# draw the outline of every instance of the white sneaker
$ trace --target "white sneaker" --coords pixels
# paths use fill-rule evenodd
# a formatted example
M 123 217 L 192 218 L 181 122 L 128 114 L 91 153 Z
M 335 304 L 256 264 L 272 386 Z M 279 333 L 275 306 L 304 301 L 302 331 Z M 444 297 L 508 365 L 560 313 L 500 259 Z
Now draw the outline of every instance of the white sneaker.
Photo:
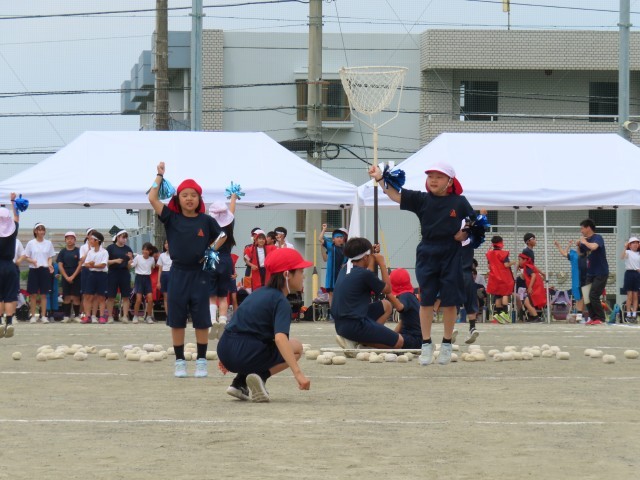
M 62 323 L 69 323 L 70 321 L 70 317 L 66 316 L 64 316 L 61 322 Z
M 212 322 L 212 325 L 209 330 L 208 334 L 208 338 L 211 340 L 217 339 L 217 335 L 218 323 L 216 322 Z
M 7 338 L 13 337 L 14 333 L 14 326 L 13 324 L 9 324 L 2 327 L 0 327 L 1 328 L 4 330 L 4 337 Z
M 424 366 L 430 365 L 433 361 L 434 346 L 433 342 L 428 344 L 422 344 L 421 353 L 419 357 L 419 365 Z
M 110 323 L 114 323 L 114 318 L 113 316 L 109 316 L 107 320 L 107 323 L 112 324 Z
M 132 320 L 133 325 L 134 324 L 137 324 L 139 321 L 138 316 L 134 316 Z
M 475 328 L 470 331 L 468 336 L 466 340 L 465 339 L 465 344 L 472 344 L 476 341 L 479 336 L 479 333 Z
M 225 316 L 220 316 L 219 319 L 218 326 L 218 330 L 216 336 L 217 339 L 219 340 L 222 336 L 224 332 L 227 322 L 227 317 Z
M 186 360 L 176 360 L 175 363 L 175 371 L 174 376 L 178 378 L 186 378 L 187 376 L 187 367 Z
M 73 323 L 81 323 L 81 317 L 82 315 L 78 316 L 74 316 L 70 318 Z
M 47 316 L 43 316 L 42 319 L 42 323 L 45 324 L 49 323 L 49 320 Z
M 155 322 L 152 316 L 147 316 L 145 320 L 146 323 L 149 324 L 154 324 Z
M 453 333 L 452 331 L 451 343 L 454 344 L 455 344 L 459 331 L 457 331 L 459 330 L 454 328 Z
M 98 323 L 98 319 L 94 314 L 91 318 L 91 323 Z
M 452 355 L 452 343 L 442 343 L 440 349 L 440 353 L 438 357 L 438 364 L 442 365 L 446 365 L 450 363 Z
M 33 324 L 37 323 L 37 319 L 35 315 L 32 315 L 29 319 L 29 323 Z
M 207 365 L 207 360 L 203 358 L 201 358 L 196 360 L 196 368 L 195 372 L 194 377 L 199 378 L 203 378 L 208 376 Z
M 265 386 L 263 381 L 259 375 L 255 374 L 249 374 L 247 377 L 247 388 L 249 389 L 251 401 L 257 403 L 265 403 L 270 401 L 269 394 Z
M 124 315 L 125 316 L 120 317 L 120 322 L 123 323 L 129 323 L 129 319 L 128 316 Z
M 347 350 L 352 350 L 357 349 L 357 344 L 353 341 L 339 335 L 336 335 L 336 342 L 342 349 Z M 356 358 L 356 353 L 354 352 L 343 352 L 346 358 Z

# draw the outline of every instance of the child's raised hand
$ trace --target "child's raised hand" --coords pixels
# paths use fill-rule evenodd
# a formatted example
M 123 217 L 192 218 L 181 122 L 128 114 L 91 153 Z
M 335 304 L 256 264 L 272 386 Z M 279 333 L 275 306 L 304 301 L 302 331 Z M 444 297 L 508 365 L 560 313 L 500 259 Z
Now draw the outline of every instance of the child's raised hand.
M 373 165 L 369 168 L 368 172 L 369 176 L 374 179 L 378 179 L 382 177 L 382 173 L 379 167 L 375 165 Z
M 380 244 L 374 244 L 372 247 L 372 253 L 375 254 L 379 254 L 380 252 Z
M 159 162 L 159 163 L 157 166 L 157 173 L 161 175 L 164 175 L 165 171 L 165 162 Z

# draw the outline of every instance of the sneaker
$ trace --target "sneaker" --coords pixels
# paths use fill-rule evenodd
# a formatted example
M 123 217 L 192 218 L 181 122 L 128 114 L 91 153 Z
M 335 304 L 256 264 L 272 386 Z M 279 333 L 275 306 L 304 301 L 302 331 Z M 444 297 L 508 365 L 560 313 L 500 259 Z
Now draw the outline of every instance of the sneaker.
M 0 338 L 6 337 L 5 336 L 6 328 L 7 326 L 3 324 L 0 324 Z
M 194 376 L 197 378 L 203 378 L 208 376 L 207 365 L 207 361 L 205 358 L 201 358 L 196 360 L 196 370 Z
M 71 317 L 71 321 L 74 323 L 81 323 L 81 316 L 73 316 L 75 317 Z
M 83 315 L 80 320 L 81 323 L 86 324 L 91 323 L 91 319 L 90 318 L 88 315 Z
M 592 322 L 588 324 L 592 325 L 601 325 L 605 323 L 601 320 L 597 319 L 593 320 L 590 321 Z
M 492 318 L 500 324 L 505 324 L 505 321 L 503 317 L 498 313 L 496 314 L 494 314 Z
M 527 318 L 525 322 L 528 323 L 541 323 L 542 321 L 541 317 L 539 316 L 531 316 Z
M 102 324 L 106 324 L 108 322 L 107 317 L 103 316 L 101 316 L 100 318 L 99 316 L 98 323 Z
M 7 325 L 6 325 L 0 330 L 3 330 L 5 339 L 6 338 L 9 338 L 13 337 L 15 329 L 15 328 L 12 323 Z
M 44 325 L 45 324 L 49 323 L 49 318 L 47 316 L 43 316 L 41 321 Z
M 240 400 L 247 401 L 251 399 L 248 388 L 246 387 L 236 387 L 232 385 L 227 388 L 226 392 L 227 394 L 236 398 Z
M 504 321 L 505 324 L 510 324 L 511 322 L 511 318 L 507 312 L 502 312 L 498 314 Z
M 217 339 L 219 340 L 222 336 L 224 332 L 227 322 L 227 317 L 225 316 L 220 316 L 218 319 L 218 324 Z
M 218 327 L 218 323 L 216 322 L 212 322 L 212 326 L 210 328 L 208 333 L 208 337 L 210 340 L 214 340 L 218 338 L 217 335 Z
M 154 324 L 155 322 L 153 317 L 151 316 L 147 316 L 145 320 L 146 323 L 149 324 Z
M 451 342 L 453 344 L 455 343 L 459 332 L 458 329 L 454 329 L 452 333 Z
M 336 335 L 336 342 L 342 349 L 347 350 L 353 350 L 357 349 L 357 344 L 353 341 L 339 335 Z M 345 357 L 350 358 L 355 358 L 356 354 L 357 353 L 349 351 L 350 352 L 344 352 Z
M 474 328 L 469 331 L 469 335 L 468 336 L 465 340 L 465 344 L 469 344 L 468 345 L 472 344 L 476 341 L 479 336 L 479 332 Z
M 69 323 L 70 321 L 70 317 L 66 316 L 65 315 L 61 321 L 61 323 Z
M 96 315 L 92 315 L 91 318 L 91 323 L 98 323 L 98 317 L 97 319 Z
M 440 353 L 438 357 L 438 364 L 442 365 L 446 365 L 450 363 L 452 355 L 452 344 L 448 343 L 442 343 L 440 349 Z
M 29 323 L 31 323 L 32 324 L 37 323 L 37 319 L 35 315 L 32 315 L 29 319 Z
M 179 378 L 183 378 L 187 377 L 187 365 L 186 360 L 176 360 L 175 363 L 175 369 L 174 376 Z
M 250 393 L 250 398 L 252 402 L 258 403 L 262 403 L 269 402 L 270 400 L 268 391 L 267 391 L 264 383 L 260 376 L 256 374 L 249 374 L 247 377 L 247 386 Z
M 113 316 L 109 316 L 107 320 L 107 323 L 111 324 L 114 323 L 114 318 Z
M 122 323 L 129 323 L 129 320 L 128 316 L 124 315 L 125 316 L 120 317 L 119 321 Z
M 433 361 L 434 345 L 433 343 L 425 344 L 423 342 L 421 353 L 419 357 L 419 365 L 424 366 L 430 365 Z
M 139 321 L 138 316 L 134 315 L 133 320 L 132 318 L 132 323 L 135 324 L 137 324 Z

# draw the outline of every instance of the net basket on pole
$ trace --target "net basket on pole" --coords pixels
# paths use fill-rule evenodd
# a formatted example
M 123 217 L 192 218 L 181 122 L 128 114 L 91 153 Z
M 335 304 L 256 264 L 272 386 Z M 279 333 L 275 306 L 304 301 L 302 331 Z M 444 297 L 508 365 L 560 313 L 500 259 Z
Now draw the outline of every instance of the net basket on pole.
M 408 69 L 404 67 L 390 66 L 366 66 L 362 67 L 342 67 L 339 72 L 342 84 L 349 101 L 350 109 L 357 112 L 370 117 L 380 112 L 390 104 L 397 91 L 400 90 L 395 116 L 386 122 L 390 121 L 398 115 L 405 75 Z M 369 126 L 374 127 L 370 123 L 364 122 Z

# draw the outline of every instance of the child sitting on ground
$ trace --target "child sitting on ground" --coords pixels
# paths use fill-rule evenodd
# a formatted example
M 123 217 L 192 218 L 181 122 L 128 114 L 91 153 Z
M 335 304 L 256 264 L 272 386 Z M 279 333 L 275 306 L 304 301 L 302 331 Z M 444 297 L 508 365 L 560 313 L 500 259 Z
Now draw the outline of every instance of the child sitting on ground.
M 395 329 L 404 339 L 404 348 L 410 349 L 412 348 L 421 349 L 422 341 L 419 313 L 420 306 L 410 279 L 409 273 L 404 268 L 397 268 L 389 274 L 392 292 L 386 295 L 391 304 L 399 313 L 399 321 Z
M 346 267 L 342 268 L 336 281 L 331 311 L 335 324 L 337 342 L 343 349 L 354 349 L 358 343 L 376 348 L 403 348 L 404 342 L 403 336 L 384 325 L 391 313 L 391 303 L 387 300 L 371 302 L 371 294 L 377 295 L 391 293 L 391 286 L 384 258 L 379 252 L 379 246 L 374 246 L 365 238 L 358 237 L 350 239 L 345 245 L 344 253 L 348 260 Z M 375 275 L 374 268 L 377 263 L 382 279 Z

